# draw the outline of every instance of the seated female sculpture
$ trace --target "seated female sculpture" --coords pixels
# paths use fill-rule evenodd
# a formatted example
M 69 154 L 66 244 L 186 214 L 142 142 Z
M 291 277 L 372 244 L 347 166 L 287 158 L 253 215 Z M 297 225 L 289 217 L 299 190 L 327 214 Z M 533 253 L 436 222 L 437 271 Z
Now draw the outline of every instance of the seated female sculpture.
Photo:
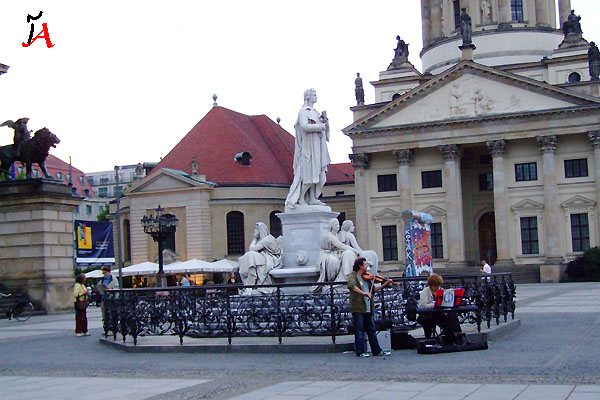
M 340 227 L 339 222 L 335 217 L 329 221 L 329 230 L 322 235 L 321 240 L 321 251 L 317 263 L 320 273 L 317 282 L 344 281 L 348 280 L 346 271 L 352 272 L 352 267 L 359 251 L 344 243 L 339 240 L 337 235 Z M 321 291 L 321 286 L 313 286 L 312 289 L 315 293 Z
M 342 224 L 340 232 L 338 234 L 338 239 L 343 243 L 358 251 L 359 257 L 365 257 L 370 268 L 369 272 L 373 274 L 377 274 L 378 266 L 378 257 L 375 251 L 371 250 L 362 250 L 358 244 L 356 239 L 353 233 L 355 228 L 353 222 L 350 220 L 345 220 Z M 346 278 L 352 270 L 352 265 L 343 264 L 343 273 Z
M 255 227 L 253 239 L 249 247 L 249 251 L 239 258 L 239 272 L 244 285 L 266 285 L 272 283 L 269 273 L 272 269 L 281 267 L 281 247 L 279 241 L 269 234 L 267 226 L 262 222 L 258 222 Z M 261 293 L 272 293 L 275 288 L 257 288 L 256 290 Z M 252 293 L 252 289 L 244 289 L 243 294 L 248 295 Z

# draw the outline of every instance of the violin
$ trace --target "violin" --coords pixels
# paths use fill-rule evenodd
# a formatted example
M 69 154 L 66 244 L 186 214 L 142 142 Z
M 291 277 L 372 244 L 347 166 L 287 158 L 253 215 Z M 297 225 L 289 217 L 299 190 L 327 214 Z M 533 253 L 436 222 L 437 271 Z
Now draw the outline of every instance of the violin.
M 371 281 L 375 283 L 384 283 L 388 280 L 378 275 L 371 274 L 367 272 L 366 272 L 361 275 L 361 276 L 364 280 Z M 396 285 L 399 283 L 392 281 L 392 284 Z

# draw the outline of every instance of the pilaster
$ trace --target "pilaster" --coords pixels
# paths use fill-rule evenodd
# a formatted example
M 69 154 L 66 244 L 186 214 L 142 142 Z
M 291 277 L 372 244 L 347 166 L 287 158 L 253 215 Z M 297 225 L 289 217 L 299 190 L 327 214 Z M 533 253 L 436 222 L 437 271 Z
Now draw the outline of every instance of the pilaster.
M 431 0 L 431 39 L 435 40 L 443 37 L 442 16 L 442 0 Z
M 425 46 L 430 43 L 431 39 L 431 0 L 422 0 L 421 3 L 422 30 L 423 45 Z
M 498 18 L 499 24 L 498 29 L 505 29 L 512 27 L 510 23 L 511 19 L 511 11 L 510 0 L 498 0 Z
M 560 26 L 557 28 L 561 29 L 562 25 L 567 19 L 570 13 L 571 9 L 571 1 L 569 0 L 559 0 L 558 4 L 559 8 L 559 20 Z

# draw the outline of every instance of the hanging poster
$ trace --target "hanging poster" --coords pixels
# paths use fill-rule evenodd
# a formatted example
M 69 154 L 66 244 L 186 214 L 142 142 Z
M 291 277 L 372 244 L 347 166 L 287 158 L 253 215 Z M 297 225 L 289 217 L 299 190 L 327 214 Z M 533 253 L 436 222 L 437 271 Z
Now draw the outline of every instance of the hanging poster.
M 115 261 L 112 231 L 112 223 L 108 222 L 104 222 L 75 220 L 74 227 L 76 238 L 76 261 L 77 265 L 113 265 Z
M 402 214 L 405 226 L 405 276 L 419 276 L 424 272 L 433 273 L 430 224 L 434 220 L 430 214 L 415 211 L 405 210 Z

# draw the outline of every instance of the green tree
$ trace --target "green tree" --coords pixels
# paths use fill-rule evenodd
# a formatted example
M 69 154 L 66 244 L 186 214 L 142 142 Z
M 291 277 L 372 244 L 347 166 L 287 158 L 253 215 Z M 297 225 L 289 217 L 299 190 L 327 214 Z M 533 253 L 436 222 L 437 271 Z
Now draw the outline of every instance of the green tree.
M 97 217 L 97 221 L 104 222 L 108 222 L 107 214 L 109 213 L 109 206 L 107 205 L 105 205 L 104 209 Z

